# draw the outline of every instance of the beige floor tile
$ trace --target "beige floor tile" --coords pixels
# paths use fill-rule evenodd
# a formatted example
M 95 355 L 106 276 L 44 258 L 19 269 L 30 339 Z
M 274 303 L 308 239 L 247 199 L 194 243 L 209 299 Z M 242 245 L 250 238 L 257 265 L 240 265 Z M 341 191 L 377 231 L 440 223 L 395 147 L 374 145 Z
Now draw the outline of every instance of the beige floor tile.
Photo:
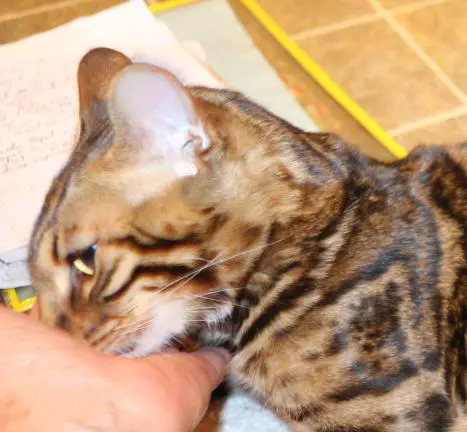
M 7 15 L 14 14 L 19 12 L 23 12 L 29 9 L 46 6 L 47 5 L 52 5 L 60 3 L 64 0 L 2 0 L 0 3 L 0 17 Z
M 440 4 L 418 10 L 408 14 L 397 16 L 397 20 L 406 28 L 425 51 L 455 83 L 462 91 L 467 93 L 467 33 L 466 29 L 467 21 L 467 2 L 463 0 L 452 0 Z
M 443 121 L 443 122 L 431 125 L 405 133 L 395 137 L 399 143 L 409 150 L 418 145 L 424 144 L 429 145 L 451 145 L 463 142 L 467 142 L 467 114 L 456 118 Z
M 373 14 L 374 10 L 366 0 L 263 0 L 259 0 L 259 4 L 264 7 L 271 16 L 290 34 L 338 23 L 342 21 L 360 17 L 369 14 Z
M 314 59 L 327 70 L 331 77 L 339 84 L 371 115 L 387 130 L 457 107 L 459 102 L 428 68 L 419 60 L 385 22 L 378 21 L 304 40 L 301 43 Z
M 122 2 L 122 0 L 100 0 L 97 2 L 85 2 L 81 4 L 76 4 L 65 8 L 61 8 L 37 14 L 31 15 L 18 19 L 0 22 L 0 43 L 6 43 L 40 32 L 45 31 L 63 24 L 76 18 L 83 15 L 89 15 Z

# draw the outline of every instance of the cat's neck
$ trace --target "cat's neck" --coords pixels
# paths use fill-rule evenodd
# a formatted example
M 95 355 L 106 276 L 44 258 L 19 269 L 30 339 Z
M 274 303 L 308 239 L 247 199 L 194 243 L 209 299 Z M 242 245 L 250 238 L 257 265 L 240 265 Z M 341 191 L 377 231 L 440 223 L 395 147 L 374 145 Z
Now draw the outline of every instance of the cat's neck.
M 198 203 L 209 197 L 214 201 L 208 204 L 216 207 L 220 212 L 247 223 L 261 225 L 265 221 L 287 224 L 300 217 L 316 222 L 317 229 L 326 222 L 320 220 L 331 216 L 347 191 L 353 167 L 358 159 L 360 165 L 366 165 L 366 159 L 340 138 L 332 134 L 308 133 L 293 126 L 253 103 L 231 92 L 221 92 L 198 88 L 195 92 L 197 101 L 206 115 L 206 126 L 212 149 L 212 158 L 208 160 L 210 167 L 208 175 L 203 179 L 201 173 L 193 191 Z M 216 173 L 223 173 L 217 178 Z

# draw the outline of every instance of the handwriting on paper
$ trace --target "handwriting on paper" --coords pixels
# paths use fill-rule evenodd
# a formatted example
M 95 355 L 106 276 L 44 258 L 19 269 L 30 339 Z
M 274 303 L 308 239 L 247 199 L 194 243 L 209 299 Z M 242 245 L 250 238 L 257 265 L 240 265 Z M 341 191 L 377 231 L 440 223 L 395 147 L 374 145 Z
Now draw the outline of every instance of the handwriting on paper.
M 0 129 L 3 133 L 0 148 L 0 182 L 2 181 L 1 176 L 15 171 L 26 169 L 32 164 L 49 159 L 55 156 L 68 153 L 72 144 L 76 127 L 76 116 L 77 98 L 75 94 L 76 90 L 74 82 L 75 77 L 67 74 L 54 74 L 56 70 L 68 70 L 64 65 L 51 65 L 38 61 L 33 75 L 28 69 L 10 67 L 2 70 L 2 79 L 0 83 L 0 95 L 2 102 L 0 110 Z

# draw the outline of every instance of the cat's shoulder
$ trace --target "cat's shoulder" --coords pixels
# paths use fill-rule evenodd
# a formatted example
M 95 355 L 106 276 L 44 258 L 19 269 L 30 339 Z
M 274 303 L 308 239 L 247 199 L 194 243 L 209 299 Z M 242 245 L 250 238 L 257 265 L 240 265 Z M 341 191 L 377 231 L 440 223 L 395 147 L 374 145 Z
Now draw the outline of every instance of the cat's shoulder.
M 444 169 L 451 171 L 454 169 L 463 171 L 465 175 L 467 172 L 467 143 L 460 143 L 462 144 L 447 146 L 438 145 L 432 146 L 419 146 L 410 152 L 403 164 L 416 167 L 419 169 L 435 168 Z

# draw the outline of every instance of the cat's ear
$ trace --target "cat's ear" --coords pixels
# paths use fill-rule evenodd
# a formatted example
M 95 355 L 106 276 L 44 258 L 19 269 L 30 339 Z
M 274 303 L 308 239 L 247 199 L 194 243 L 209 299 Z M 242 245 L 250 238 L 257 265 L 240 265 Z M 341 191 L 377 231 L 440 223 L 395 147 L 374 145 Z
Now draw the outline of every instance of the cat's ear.
M 82 132 L 84 129 L 89 130 L 95 127 L 97 123 L 103 121 L 107 117 L 106 106 L 109 96 L 112 81 L 116 74 L 124 68 L 132 63 L 130 59 L 120 52 L 107 48 L 95 48 L 88 52 L 81 60 L 78 69 L 78 78 L 79 106 Z
M 144 160 L 165 162 L 192 162 L 191 171 L 195 172 L 193 161 L 193 150 L 203 150 L 207 148 L 207 138 L 204 132 L 203 125 L 195 102 L 181 82 L 170 73 L 155 66 L 144 64 L 134 64 L 122 70 L 115 78 L 109 102 L 109 110 L 111 118 L 116 130 L 123 140 L 126 148 L 133 148 L 135 153 L 139 153 Z

